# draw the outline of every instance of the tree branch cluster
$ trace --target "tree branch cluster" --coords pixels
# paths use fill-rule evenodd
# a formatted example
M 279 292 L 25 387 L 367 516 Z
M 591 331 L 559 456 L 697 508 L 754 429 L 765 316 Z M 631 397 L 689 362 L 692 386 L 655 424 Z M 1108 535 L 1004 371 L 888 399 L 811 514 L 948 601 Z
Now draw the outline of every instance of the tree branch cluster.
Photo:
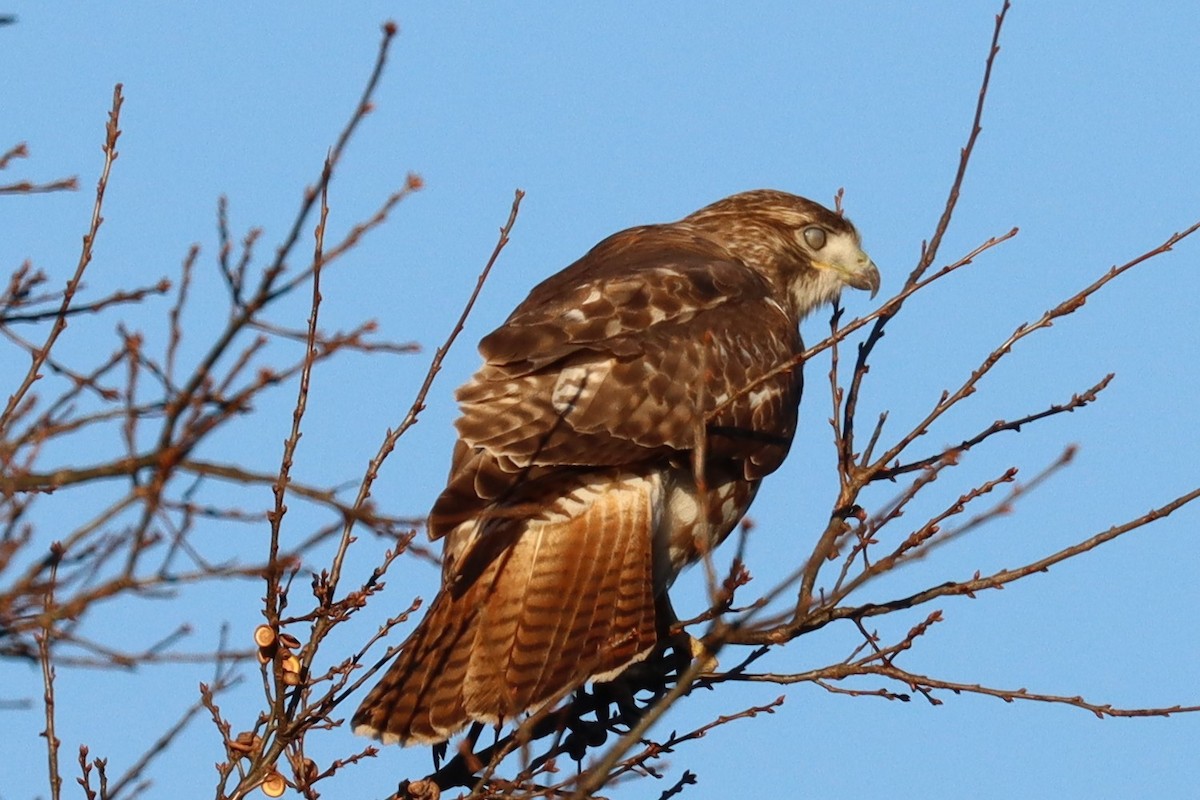
M 435 352 L 416 396 L 352 484 L 354 490 L 306 484 L 293 470 L 304 432 L 309 392 L 324 363 L 347 354 L 405 355 L 416 346 L 378 339 L 373 321 L 333 333 L 321 329 L 322 278 L 423 185 L 415 174 L 339 238 L 329 236 L 330 188 L 346 148 L 370 111 L 397 29 L 389 22 L 364 89 L 281 243 L 263 260 L 261 229 L 234 234 L 225 198 L 217 204 L 218 247 L 211 265 L 227 299 L 223 319 L 208 313 L 209 329 L 184 324 L 192 288 L 208 261 L 198 245 L 186 251 L 177 277 L 90 298 L 83 282 L 103 228 L 105 196 L 121 133 L 122 86 L 115 87 L 91 218 L 74 272 L 61 287 L 29 261 L 16 268 L 0 296 L 0 335 L 28 360 L 0 415 L 0 657 L 40 664 L 50 796 L 63 794 L 55 698 L 57 668 L 146 668 L 163 662 L 205 662 L 214 669 L 193 703 L 120 774 L 86 747 L 79 748 L 76 784 L 88 800 L 137 797 L 150 786 L 151 765 L 169 756 L 180 732 L 199 717 L 210 719 L 219 756 L 215 797 L 295 792 L 312 799 L 334 778 L 379 751 L 371 745 L 318 764 L 305 743 L 344 724 L 348 699 L 388 663 L 419 600 L 412 599 L 377 629 L 357 636 L 351 653 L 330 653 L 329 636 L 375 599 L 401 553 L 433 557 L 413 543 L 420 521 L 378 510 L 370 496 L 381 466 L 420 417 L 433 382 L 514 228 L 523 194 L 518 190 L 498 240 L 456 322 Z M 709 610 L 679 625 L 671 645 L 609 684 L 586 687 L 482 741 L 481 725 L 452 747 L 435 747 L 436 769 L 401 785 L 392 797 L 435 798 L 455 788 L 468 797 L 589 798 L 604 787 L 642 776 L 669 781 L 660 798 L 684 795 L 699 777 L 689 769 L 668 773 L 664 758 L 725 726 L 775 712 L 787 696 L 717 717 L 689 731 L 650 735 L 656 721 L 695 691 L 737 682 L 809 684 L 839 695 L 941 704 L 948 693 L 1067 705 L 1102 716 L 1163 716 L 1200 710 L 1197 705 L 1126 709 L 1078 696 L 990 686 L 918 673 L 901 663 L 945 617 L 940 601 L 1002 588 L 1148 525 L 1200 497 L 1200 488 L 1012 569 L 958 576 L 885 601 L 868 597 L 881 578 L 1011 512 L 1022 497 L 1071 463 L 1073 447 L 1026 482 L 1014 466 L 963 489 L 953 501 L 916 525 L 905 517 L 930 484 L 951 474 L 967 452 L 1097 401 L 1112 374 L 1044 409 L 1023 409 L 960 434 L 951 447 L 920 449 L 933 425 L 982 387 L 983 379 L 1024 341 L 1078 310 L 1123 273 L 1167 252 L 1200 229 L 1200 221 L 1098 277 L 1000 341 L 954 389 L 944 391 L 915 424 L 897 431 L 885 412 L 867 421 L 858 417 L 876 347 L 913 294 L 954 276 L 1017 235 L 1015 227 L 935 269 L 977 143 L 1008 2 L 997 18 L 970 128 L 943 211 L 904 286 L 872 312 L 846 323 L 835 308 L 828 336 L 763 379 L 798 368 L 827 353 L 832 442 L 839 480 L 826 517 L 802 533 L 814 547 L 785 580 L 759 590 L 739 551 L 725 575 L 708 562 Z M 256 399 L 271 390 L 293 390 L 292 422 L 274 471 L 197 455 L 215 434 L 254 419 Z M 194 610 L 177 600 L 184 586 L 257 581 L 263 586 L 262 625 L 186 650 Z M 161 350 L 121 322 L 112 352 L 90 364 L 67 363 L 54 349 L 72 320 L 147 304 L 166 297 Z M 786 644 L 835 624 L 853 625 L 857 644 L 837 662 L 788 672 L 764 671 L 757 662 Z M 168 623 L 134 650 L 112 645 L 106 632 L 119 610 L 131 603 L 157 603 Z M 371 573 L 355 580 L 347 571 L 347 555 L 363 529 L 390 543 Z M 217 546 L 213 526 L 243 527 L 262 535 L 257 557 L 231 556 Z M 258 708 L 222 707 L 222 693 L 257 670 L 262 692 Z M 310 295 L 305 325 L 270 318 L 278 300 L 301 291 Z M 28 195 L 79 188 L 73 178 L 38 183 L 23 179 L 0 186 L 0 194 Z M 83 520 L 67 531 L 46 525 L 41 514 L 82 496 Z M 872 619 L 917 613 L 905 635 L 888 642 L 868 626 Z M 64 460 L 62 445 L 84 438 L 111 442 L 85 464 Z M 221 490 L 248 486 L 271 498 L 259 508 L 235 507 Z M 289 509 L 292 500 L 326 511 L 328 523 L 308 531 Z M 0 172 L 30 155 L 21 143 L 0 156 Z M 873 509 L 868 498 L 888 486 L 893 499 Z M 199 358 L 185 358 L 184 341 L 204 343 Z M 0 698 L 0 711 L 32 700 Z M 842 362 L 845 344 L 854 344 L 854 358 Z M 716 654 L 734 665 L 719 669 Z

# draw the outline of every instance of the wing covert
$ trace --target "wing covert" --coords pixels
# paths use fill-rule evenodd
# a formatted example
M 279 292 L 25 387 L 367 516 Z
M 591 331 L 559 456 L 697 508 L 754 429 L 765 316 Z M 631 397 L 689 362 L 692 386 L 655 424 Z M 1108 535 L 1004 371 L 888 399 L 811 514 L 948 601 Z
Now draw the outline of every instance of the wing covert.
M 689 451 L 697 445 L 698 423 L 739 391 L 798 352 L 800 341 L 796 325 L 771 295 L 769 285 L 714 243 L 691 235 L 673 237 L 651 227 L 611 237 L 566 271 L 539 286 L 503 326 L 480 343 L 487 362 L 458 393 L 462 414 L 456 425 L 465 444 L 480 448 L 513 470 L 552 465 L 611 466 L 632 463 L 663 453 Z M 733 401 L 705 429 L 711 456 L 747 460 L 747 477 L 762 477 L 780 464 L 793 434 L 800 387 L 798 370 L 773 378 Z

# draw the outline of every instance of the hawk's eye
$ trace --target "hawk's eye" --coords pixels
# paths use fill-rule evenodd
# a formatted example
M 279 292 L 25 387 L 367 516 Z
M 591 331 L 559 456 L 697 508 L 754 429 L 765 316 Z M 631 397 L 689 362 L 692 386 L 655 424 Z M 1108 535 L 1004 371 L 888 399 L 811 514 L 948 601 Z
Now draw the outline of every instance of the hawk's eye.
M 803 230 L 803 237 L 808 246 L 815 250 L 819 250 L 825 246 L 827 239 L 827 234 L 822 228 L 815 226 L 811 226 Z

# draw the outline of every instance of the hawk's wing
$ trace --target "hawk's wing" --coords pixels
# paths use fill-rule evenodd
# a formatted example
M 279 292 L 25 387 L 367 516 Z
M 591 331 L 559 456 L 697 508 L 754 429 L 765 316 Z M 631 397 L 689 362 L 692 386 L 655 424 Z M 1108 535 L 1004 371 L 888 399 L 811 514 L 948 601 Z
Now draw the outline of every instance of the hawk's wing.
M 781 464 L 794 433 L 800 388 L 799 370 L 786 371 L 739 395 L 741 390 L 800 351 L 796 324 L 772 297 L 769 284 L 710 239 L 669 224 L 634 229 L 611 236 L 570 267 L 539 285 L 500 328 L 480 342 L 485 364 L 457 394 L 463 414 L 456 423 L 460 436 L 448 485 L 431 513 L 431 531 L 436 538 L 489 506 L 509 507 L 517 517 L 536 511 L 543 484 L 564 469 L 630 465 L 656 458 L 684 462 L 702 436 L 708 460 L 736 466 L 746 479 L 758 479 Z

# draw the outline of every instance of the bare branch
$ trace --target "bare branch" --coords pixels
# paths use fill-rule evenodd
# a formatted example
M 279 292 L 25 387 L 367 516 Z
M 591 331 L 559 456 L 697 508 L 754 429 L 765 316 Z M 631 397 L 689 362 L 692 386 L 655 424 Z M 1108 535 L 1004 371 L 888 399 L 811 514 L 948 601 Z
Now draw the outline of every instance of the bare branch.
M 55 717 L 55 695 L 54 688 L 55 670 L 52 662 L 51 643 L 54 622 L 58 612 L 54 597 L 58 566 L 63 554 L 60 544 L 56 542 L 52 546 L 49 556 L 50 566 L 50 574 L 44 596 L 42 629 L 38 636 L 38 651 L 42 672 L 44 692 L 43 696 L 45 728 L 42 734 L 47 742 L 47 758 L 51 800 L 59 800 L 62 781 L 59 771 L 58 753 L 60 741 L 56 734 Z
M 79 260 L 74 274 L 67 284 L 62 296 L 60 310 L 43 345 L 36 353 L 22 383 L 10 397 L 4 410 L 0 415 L 0 433 L 7 432 L 13 420 L 14 415 L 31 386 L 40 376 L 40 370 L 58 338 L 67 325 L 66 316 L 86 269 L 92 258 L 92 248 L 103 219 L 101 213 L 105 194 L 112 165 L 117 157 L 116 144 L 121 132 L 119 126 L 119 116 L 123 101 L 122 85 L 118 83 L 114 89 L 112 107 L 109 115 L 104 146 L 104 165 L 98 182 L 89 231 L 85 234 Z

